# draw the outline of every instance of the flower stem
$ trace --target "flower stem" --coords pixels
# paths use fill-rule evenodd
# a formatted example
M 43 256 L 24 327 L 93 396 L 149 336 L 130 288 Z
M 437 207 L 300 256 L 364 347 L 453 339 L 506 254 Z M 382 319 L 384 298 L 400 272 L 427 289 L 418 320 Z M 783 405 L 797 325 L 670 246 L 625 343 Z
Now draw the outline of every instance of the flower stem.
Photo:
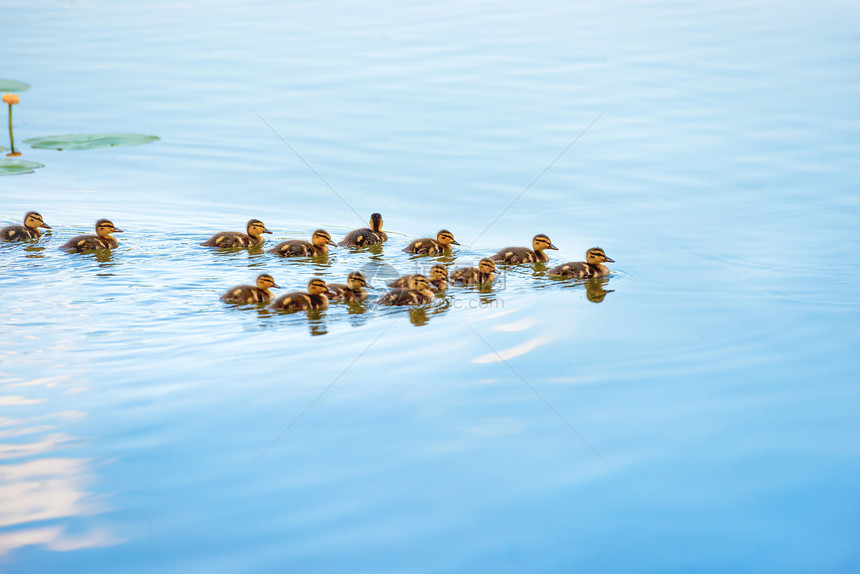
M 12 104 L 9 104 L 8 120 L 10 140 L 11 153 L 13 154 L 15 153 L 13 132 L 12 109 L 13 108 Z

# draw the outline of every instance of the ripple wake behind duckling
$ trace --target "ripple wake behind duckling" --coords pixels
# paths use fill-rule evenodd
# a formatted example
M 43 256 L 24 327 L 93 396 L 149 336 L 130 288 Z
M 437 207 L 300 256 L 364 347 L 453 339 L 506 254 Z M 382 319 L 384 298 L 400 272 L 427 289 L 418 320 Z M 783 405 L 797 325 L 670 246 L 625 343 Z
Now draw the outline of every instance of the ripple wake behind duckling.
M 123 230 L 116 228 L 110 220 L 106 219 L 101 219 L 96 222 L 95 229 L 96 235 L 84 235 L 73 238 L 61 247 L 61 249 L 79 252 L 94 250 L 104 250 L 118 247 L 119 241 L 110 234 L 123 232 Z
M 39 228 L 51 229 L 51 227 L 44 222 L 42 217 L 38 212 L 31 211 L 26 214 L 24 218 L 23 225 L 11 225 L 0 229 L 0 241 L 9 242 L 21 241 L 34 238 L 39 238 L 42 234 Z

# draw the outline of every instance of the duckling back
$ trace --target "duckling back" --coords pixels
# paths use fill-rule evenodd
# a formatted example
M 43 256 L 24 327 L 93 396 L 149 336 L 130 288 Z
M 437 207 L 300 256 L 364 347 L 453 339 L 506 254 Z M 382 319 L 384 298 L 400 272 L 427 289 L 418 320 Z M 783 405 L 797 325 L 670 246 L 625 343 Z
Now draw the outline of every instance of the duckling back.
M 36 212 L 28 212 L 25 216 L 23 225 L 11 225 L 0 229 L 0 241 L 7 242 L 11 242 L 22 241 L 28 239 L 39 238 L 42 234 L 40 227 L 51 229 L 49 225 L 45 224 L 40 214 Z

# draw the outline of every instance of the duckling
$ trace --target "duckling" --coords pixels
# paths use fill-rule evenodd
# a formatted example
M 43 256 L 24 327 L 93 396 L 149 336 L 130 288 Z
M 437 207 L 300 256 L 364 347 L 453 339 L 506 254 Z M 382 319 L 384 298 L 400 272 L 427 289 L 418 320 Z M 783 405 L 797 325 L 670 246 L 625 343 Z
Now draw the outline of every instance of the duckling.
M 281 288 L 275 282 L 271 275 L 265 273 L 258 276 L 256 282 L 256 286 L 248 285 L 240 285 L 229 289 L 222 295 L 221 300 L 230 303 L 255 303 L 271 301 L 275 295 L 269 290 L 272 288 Z
M 429 276 L 430 282 L 430 289 L 435 292 L 446 291 L 448 284 L 448 268 L 443 264 L 437 264 L 430 268 Z M 400 277 L 388 284 L 389 287 L 402 288 L 408 287 L 410 281 L 416 274 L 409 274 Z
M 380 213 L 372 213 L 370 220 L 370 228 L 364 228 L 355 230 L 349 233 L 338 245 L 343 246 L 355 246 L 372 245 L 383 242 L 387 240 L 387 234 L 382 229 L 383 220 Z
M 449 231 L 444 229 L 438 232 L 436 239 L 425 238 L 414 240 L 405 248 L 402 251 L 409 253 L 424 254 L 429 254 L 446 253 L 451 251 L 451 245 L 461 245 L 454 238 L 453 234 Z
M 269 307 L 273 309 L 291 312 L 320 309 L 327 309 L 329 300 L 327 295 L 335 296 L 335 293 L 329 289 L 324 280 L 318 278 L 314 278 L 309 281 L 308 285 L 307 292 L 293 292 L 282 296 L 275 300 Z
M 523 263 L 548 262 L 549 258 L 543 251 L 547 249 L 557 250 L 558 248 L 554 246 L 548 236 L 542 234 L 538 234 L 533 238 L 532 249 L 521 247 L 509 247 L 501 250 L 490 257 L 495 261 L 512 264 Z
M 90 250 L 99 250 L 115 248 L 119 245 L 118 240 L 110 235 L 113 233 L 119 233 L 124 232 L 120 229 L 116 228 L 110 220 L 104 219 L 100 219 L 95 224 L 96 235 L 83 235 L 72 239 L 62 246 L 61 249 L 79 252 Z
M 559 277 L 568 277 L 576 279 L 585 279 L 595 277 L 608 277 L 610 273 L 610 269 L 601 263 L 607 262 L 614 262 L 614 260 L 606 256 L 605 251 L 597 246 L 586 251 L 586 262 L 568 262 L 553 268 L 548 271 L 548 275 Z
M 202 246 L 223 248 L 244 247 L 254 247 L 264 244 L 264 239 L 260 236 L 263 234 L 271 234 L 272 232 L 266 228 L 262 221 L 256 219 L 252 219 L 247 222 L 246 228 L 247 234 L 233 231 L 219 232 L 206 241 L 200 244 Z
M 329 233 L 322 229 L 318 229 L 313 234 L 310 242 L 302 240 L 288 240 L 278 244 L 267 252 L 283 256 L 302 256 L 309 257 L 328 254 L 328 245 L 336 246 Z
M 0 241 L 8 242 L 19 241 L 34 238 L 39 238 L 42 234 L 39 228 L 51 229 L 51 226 L 45 224 L 40 213 L 30 211 L 26 214 L 24 220 L 23 225 L 12 225 L 0 229 Z
M 328 287 L 336 294 L 331 297 L 331 300 L 341 300 L 345 302 L 360 302 L 367 298 L 368 294 L 364 288 L 368 285 L 365 276 L 359 271 L 352 271 L 347 278 L 347 284 L 329 284 Z
M 410 305 L 419 305 L 431 302 L 435 297 L 434 293 L 429 289 L 430 282 L 424 275 L 414 275 L 409 282 L 409 288 L 394 288 L 384 294 L 377 302 L 382 305 L 401 306 Z
M 451 281 L 456 283 L 467 284 L 490 284 L 494 282 L 496 267 L 494 261 L 489 258 L 484 258 L 479 261 L 477 268 L 473 267 L 460 268 L 455 270 L 451 273 Z

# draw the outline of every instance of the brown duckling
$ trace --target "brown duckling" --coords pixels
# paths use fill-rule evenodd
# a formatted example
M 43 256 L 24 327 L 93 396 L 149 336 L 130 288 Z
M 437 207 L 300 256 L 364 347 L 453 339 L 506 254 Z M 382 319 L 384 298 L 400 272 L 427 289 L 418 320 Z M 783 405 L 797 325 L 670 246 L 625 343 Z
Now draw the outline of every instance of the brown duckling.
M 346 284 L 328 284 L 329 289 L 336 294 L 331 296 L 331 301 L 360 302 L 367 298 L 368 294 L 364 288 L 368 286 L 365 276 L 359 271 L 353 271 L 348 275 Z
M 430 283 L 428 278 L 422 275 L 414 275 L 409 282 L 409 288 L 395 288 L 390 290 L 381 296 L 377 303 L 384 305 L 399 306 L 412 305 L 419 305 L 431 302 L 435 297 L 434 293 L 429 289 Z
M 323 280 L 319 278 L 314 278 L 309 281 L 307 292 L 293 292 L 282 296 L 275 300 L 270 306 L 271 309 L 293 312 L 328 308 L 329 299 L 327 295 L 334 295 L 335 293 L 331 291 Z
M 452 282 L 464 284 L 490 284 L 494 282 L 496 267 L 494 261 L 488 258 L 484 258 L 479 261 L 477 268 L 473 267 L 460 268 L 453 271 L 450 276 Z
M 446 291 L 448 284 L 448 267 L 440 263 L 432 266 L 429 273 L 430 289 L 435 292 Z M 400 277 L 388 284 L 389 287 L 402 288 L 408 287 L 410 281 L 416 274 L 409 274 Z
M 383 220 L 380 213 L 372 213 L 370 220 L 370 228 L 364 228 L 355 230 L 349 233 L 338 245 L 343 246 L 357 246 L 372 245 L 383 242 L 387 240 L 387 234 L 382 229 Z
M 34 238 L 39 238 L 42 234 L 39 228 L 51 229 L 51 226 L 45 224 L 40 214 L 32 211 L 26 214 L 24 220 L 23 225 L 12 225 L 0 229 L 0 241 L 8 242 L 19 241 Z
M 241 285 L 228 289 L 221 297 L 222 301 L 230 303 L 257 303 L 270 301 L 274 298 L 274 294 L 269 290 L 272 288 L 281 288 L 275 282 L 271 275 L 265 273 L 258 276 L 256 282 L 256 286 L 248 285 Z
M 119 245 L 118 240 L 110 235 L 113 233 L 119 233 L 124 232 L 120 229 L 116 228 L 110 220 L 104 219 L 100 219 L 95 224 L 96 235 L 84 235 L 73 238 L 61 247 L 61 249 L 79 252 L 90 250 L 101 250 L 115 248 Z
M 546 262 L 550 259 L 543 251 L 547 249 L 556 250 L 559 248 L 555 247 L 547 235 L 539 234 L 533 238 L 532 249 L 524 247 L 509 247 L 501 250 L 490 257 L 495 261 L 511 264 L 524 263 Z
M 614 260 L 606 256 L 605 251 L 597 246 L 586 251 L 586 262 L 570 262 L 554 267 L 547 272 L 549 276 L 564 277 L 568 277 L 576 279 L 585 279 L 595 277 L 606 277 L 610 275 L 610 269 L 601 263 L 607 262 L 614 262 Z
M 405 248 L 402 251 L 409 253 L 424 254 L 430 254 L 447 253 L 451 251 L 451 245 L 461 245 L 454 238 L 453 234 L 449 231 L 444 229 L 438 232 L 436 239 L 425 238 L 414 240 Z
M 246 247 L 255 247 L 263 244 L 264 240 L 261 234 L 271 234 L 272 232 L 266 228 L 262 221 L 256 219 L 252 219 L 247 222 L 246 229 L 247 233 L 237 232 L 233 231 L 219 232 L 206 241 L 199 245 L 203 246 L 223 248 Z
M 313 234 L 310 242 L 302 240 L 289 240 L 279 243 L 268 252 L 282 256 L 300 256 L 309 257 L 329 254 L 328 245 L 336 246 L 329 233 L 322 229 L 318 229 Z

